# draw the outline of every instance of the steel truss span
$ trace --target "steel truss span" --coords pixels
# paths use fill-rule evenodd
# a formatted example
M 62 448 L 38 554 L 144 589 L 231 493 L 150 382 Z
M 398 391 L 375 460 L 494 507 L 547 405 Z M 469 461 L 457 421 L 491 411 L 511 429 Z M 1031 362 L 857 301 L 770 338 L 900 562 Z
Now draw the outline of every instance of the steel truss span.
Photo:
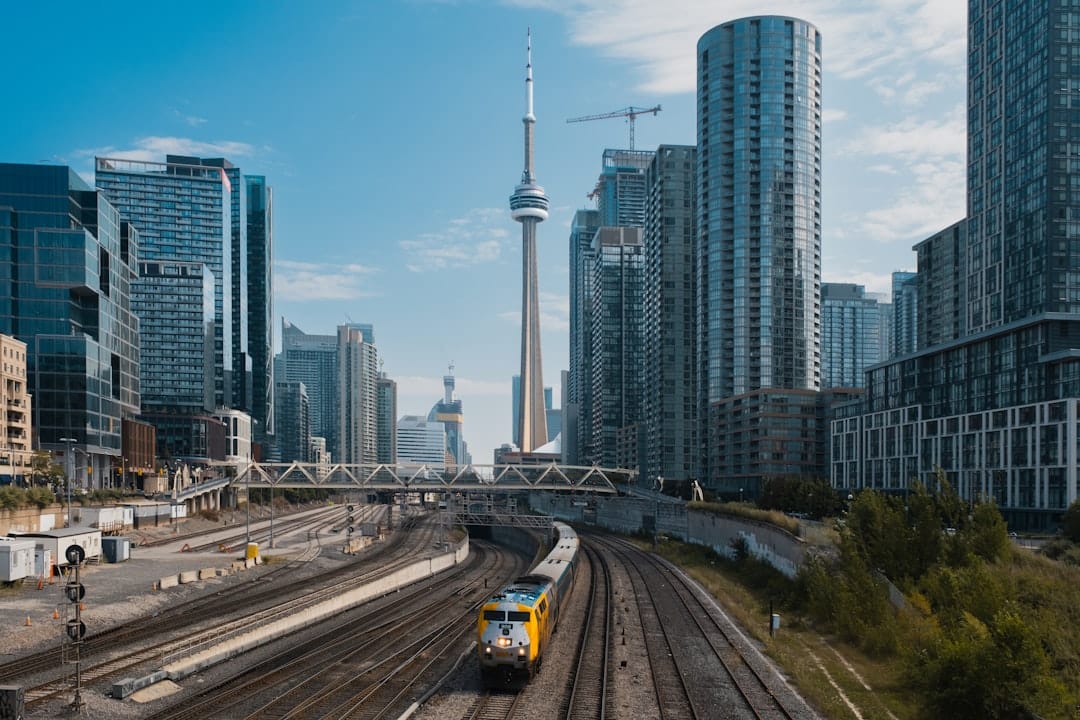
M 367 464 L 254 463 L 222 464 L 226 468 L 236 468 L 231 484 L 252 487 L 320 488 L 350 490 L 433 492 L 485 492 L 542 490 L 546 491 L 571 490 L 614 494 L 631 486 L 637 477 L 635 470 L 549 464 L 461 465 Z

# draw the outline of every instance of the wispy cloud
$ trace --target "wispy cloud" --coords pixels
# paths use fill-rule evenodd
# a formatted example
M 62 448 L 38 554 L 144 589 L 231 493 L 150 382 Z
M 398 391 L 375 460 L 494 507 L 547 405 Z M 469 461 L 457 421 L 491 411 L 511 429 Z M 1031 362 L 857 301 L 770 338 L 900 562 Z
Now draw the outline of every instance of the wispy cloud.
M 823 282 L 832 282 L 851 283 L 865 286 L 866 292 L 891 295 L 891 273 L 879 273 L 864 271 L 849 271 L 844 273 L 843 278 L 834 280 L 827 278 L 823 278 Z
M 173 111 L 174 115 L 190 126 L 195 127 L 206 123 L 208 119 L 194 115 L 186 114 L 182 112 L 178 109 L 174 108 Z
M 823 109 L 822 114 L 822 119 L 823 123 L 828 123 L 840 121 L 847 119 L 848 115 L 847 111 L 840 109 Z
M 695 49 L 698 38 L 712 26 L 741 17 L 763 13 L 760 0 L 726 0 L 721 5 L 712 0 L 683 0 L 675 13 L 664 3 L 628 0 L 504 0 L 509 5 L 553 11 L 566 17 L 574 42 L 599 49 L 604 55 L 635 65 L 642 79 L 639 90 L 658 94 L 692 92 L 695 80 Z M 925 57 L 956 70 L 964 67 L 966 35 L 966 4 L 936 0 L 865 0 L 856 4 L 842 0 L 774 0 L 767 12 L 806 18 L 822 31 L 830 71 L 849 78 L 870 77 L 886 69 L 893 75 Z
M 296 301 L 346 300 L 378 296 L 378 292 L 369 287 L 367 282 L 371 275 L 377 272 L 374 268 L 354 263 L 340 265 L 284 260 L 279 260 L 274 262 L 274 285 L 275 295 L 282 299 Z
M 197 156 L 220 156 L 228 158 L 240 158 L 253 156 L 257 150 L 251 144 L 233 140 L 203 141 L 187 138 L 168 136 L 147 136 L 136 139 L 131 147 L 106 146 L 102 147 L 76 150 L 74 155 L 82 157 L 109 157 L 150 162 L 163 162 L 167 154 Z
M 401 240 L 399 245 L 406 256 L 406 269 L 416 273 L 451 268 L 462 268 L 497 260 L 509 235 L 507 225 L 509 221 L 504 209 L 488 208 L 478 208 L 470 211 L 463 217 L 451 219 L 441 230 L 424 233 L 413 239 Z
M 907 180 L 888 197 L 883 205 L 844 219 L 844 224 L 864 237 L 886 242 L 926 236 L 958 220 L 965 214 L 966 141 L 965 112 L 962 105 L 957 105 L 941 119 L 929 119 L 909 116 L 889 125 L 864 127 L 840 149 L 841 155 L 883 160 L 868 165 L 867 170 L 901 176 Z

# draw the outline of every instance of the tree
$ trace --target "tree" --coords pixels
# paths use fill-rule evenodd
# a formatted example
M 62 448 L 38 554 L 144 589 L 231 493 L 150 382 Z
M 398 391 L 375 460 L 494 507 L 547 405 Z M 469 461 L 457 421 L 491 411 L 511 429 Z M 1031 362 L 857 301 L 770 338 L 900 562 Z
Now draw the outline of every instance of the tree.
M 963 534 L 969 541 L 972 552 L 988 562 L 993 562 L 1006 557 L 1011 550 L 1006 524 L 994 501 L 977 503 L 973 511 L 970 527 L 965 530 Z
M 1064 535 L 1073 542 L 1080 543 L 1080 499 L 1072 503 L 1066 511 L 1061 522 L 1061 529 Z
M 31 458 L 31 484 L 61 484 L 65 477 L 65 469 L 53 461 L 52 454 L 46 450 L 35 450 Z
M 1060 711 L 1065 708 L 1067 693 L 1063 685 L 1050 677 L 1050 661 L 1035 635 L 1016 611 L 1004 610 L 997 613 L 989 625 L 966 613 L 961 625 L 914 653 L 909 671 L 913 684 L 921 690 L 924 716 L 957 720 L 1001 720 L 1028 717 L 1031 710 Z

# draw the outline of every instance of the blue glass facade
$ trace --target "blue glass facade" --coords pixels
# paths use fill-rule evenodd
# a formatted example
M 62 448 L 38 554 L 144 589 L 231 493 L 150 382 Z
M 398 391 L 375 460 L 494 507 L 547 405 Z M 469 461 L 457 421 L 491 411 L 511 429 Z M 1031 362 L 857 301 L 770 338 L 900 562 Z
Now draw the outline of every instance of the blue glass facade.
M 1080 140 L 1080 59 L 1080 35 L 1076 30 L 1080 15 L 1075 5 L 1044 0 L 973 0 L 969 1 L 968 110 L 967 328 L 973 332 L 1045 312 L 1080 313 L 1080 221 L 1074 215 L 1080 199 L 1080 187 L 1072 181 L 1080 174 L 1080 164 L 1073 151 Z
M 824 388 L 850 388 L 863 387 L 865 369 L 881 361 L 882 333 L 881 312 L 876 299 L 867 296 L 863 286 L 851 284 L 822 283 L 822 371 Z
M 819 341 L 821 166 L 821 37 L 814 25 L 794 18 L 766 16 L 735 20 L 707 31 L 698 42 L 699 279 L 702 365 L 701 391 L 708 403 L 761 387 L 817 389 L 820 383 Z
M 109 458 L 121 456 L 121 420 L 138 412 L 140 402 L 138 322 L 131 310 L 130 290 L 140 252 L 140 235 L 102 194 L 93 190 L 67 166 L 0 164 L 0 331 L 26 342 L 28 386 L 33 398 L 33 425 L 40 447 L 62 451 L 66 444 L 60 438 L 72 438 L 83 452 L 74 464 L 80 484 L 99 485 L 108 476 Z
M 892 304 L 893 320 L 891 325 L 892 333 L 889 346 L 889 356 L 894 358 L 915 352 L 918 348 L 919 303 L 918 298 L 918 273 L 906 271 L 892 272 L 891 280 L 892 288 Z
M 1072 150 L 1080 145 L 1080 11 L 1070 2 L 1039 0 L 972 0 L 968 4 L 968 183 L 966 240 L 952 227 L 919 245 L 920 313 L 929 315 L 920 337 L 930 338 L 930 346 L 868 370 L 866 401 L 845 409 L 845 416 L 833 422 L 832 481 L 839 488 L 869 487 L 905 493 L 914 477 L 933 488 L 939 468 L 964 499 L 993 496 L 1011 527 L 1051 529 L 1080 494 L 1080 230 L 1075 211 L 1080 201 L 1080 166 Z M 932 338 L 937 325 L 946 331 Z
M 144 261 L 140 263 L 140 281 L 132 291 L 132 304 L 140 309 L 144 316 L 155 320 L 141 325 L 142 357 L 160 360 L 142 362 L 143 386 L 158 389 L 157 393 L 143 398 L 142 409 L 147 412 L 171 411 L 194 414 L 214 409 L 214 301 L 216 285 L 212 271 L 203 263 Z M 159 394 L 168 388 L 168 395 Z
M 627 467 L 619 464 L 619 431 L 641 422 L 644 373 L 644 273 L 645 259 L 641 228 L 601 227 L 595 235 L 591 249 L 593 258 L 591 288 L 591 353 L 592 361 L 590 462 L 606 467 Z M 636 443 L 638 430 L 635 426 L 631 442 Z M 632 467 L 641 467 L 639 462 L 632 462 Z
M 578 210 L 573 218 L 569 239 L 569 298 L 570 302 L 569 325 L 569 371 L 567 381 L 567 403 L 563 409 L 567 419 L 562 438 L 565 463 L 582 465 L 589 456 L 589 439 L 591 432 L 591 347 L 589 339 L 591 332 L 591 296 L 592 256 L 590 250 L 591 241 L 600 225 L 599 210 Z
M 699 458 L 696 377 L 696 312 L 695 241 L 696 219 L 696 149 L 691 146 L 660 145 L 647 171 L 648 200 L 645 216 L 644 242 L 646 258 L 645 299 L 645 351 L 644 412 L 646 464 L 642 475 L 649 483 L 658 476 L 680 480 L 698 477 Z
M 104 158 L 96 158 L 96 183 L 139 231 L 142 251 L 141 261 L 166 263 L 201 263 L 209 269 L 214 278 L 214 361 L 212 406 L 206 410 L 232 406 L 233 353 L 233 226 L 232 213 L 234 189 L 223 167 L 199 164 L 198 159 L 168 156 L 166 164 Z M 143 353 L 141 360 L 148 381 L 143 384 L 142 399 L 144 409 L 171 408 L 175 397 L 190 397 L 170 380 L 175 358 L 167 348 Z M 146 299 L 170 292 L 165 275 L 155 275 L 135 282 L 135 290 L 139 298 L 133 305 L 144 335 L 171 323 L 175 320 L 159 308 L 148 306 Z M 191 345 L 202 344 L 202 331 L 187 340 Z M 183 310 L 189 314 L 202 313 L 200 296 L 199 304 Z
M 246 213 L 247 217 L 247 279 L 246 286 L 248 351 L 251 368 L 250 395 L 251 401 L 249 411 L 255 424 L 255 441 L 266 442 L 266 436 L 274 432 L 273 332 L 274 327 L 272 262 L 273 254 L 273 231 L 272 192 L 264 176 L 245 176 L 247 201 Z
M 713 486 L 732 480 L 722 464 L 729 457 L 717 430 L 729 421 L 720 416 L 732 406 L 721 401 L 763 388 L 818 390 L 821 382 L 820 340 L 821 212 L 821 36 L 813 24 L 791 17 L 759 16 L 729 21 L 706 32 L 697 44 L 698 170 L 698 383 L 704 480 Z

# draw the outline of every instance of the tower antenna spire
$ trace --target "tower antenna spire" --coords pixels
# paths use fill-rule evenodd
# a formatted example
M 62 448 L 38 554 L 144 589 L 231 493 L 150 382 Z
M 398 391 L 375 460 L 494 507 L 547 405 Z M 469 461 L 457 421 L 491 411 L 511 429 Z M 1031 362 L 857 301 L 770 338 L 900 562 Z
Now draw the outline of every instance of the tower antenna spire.
M 547 443 L 546 417 L 543 394 L 542 363 L 540 340 L 536 236 L 537 225 L 548 218 L 549 201 L 542 188 L 535 180 L 533 164 L 533 131 L 536 119 L 534 114 L 530 27 L 527 32 L 526 95 L 526 112 L 523 118 L 524 132 L 524 169 L 521 180 L 510 197 L 511 217 L 522 224 L 522 240 L 523 258 L 521 366 L 517 423 L 520 448 L 523 452 L 528 452 Z

